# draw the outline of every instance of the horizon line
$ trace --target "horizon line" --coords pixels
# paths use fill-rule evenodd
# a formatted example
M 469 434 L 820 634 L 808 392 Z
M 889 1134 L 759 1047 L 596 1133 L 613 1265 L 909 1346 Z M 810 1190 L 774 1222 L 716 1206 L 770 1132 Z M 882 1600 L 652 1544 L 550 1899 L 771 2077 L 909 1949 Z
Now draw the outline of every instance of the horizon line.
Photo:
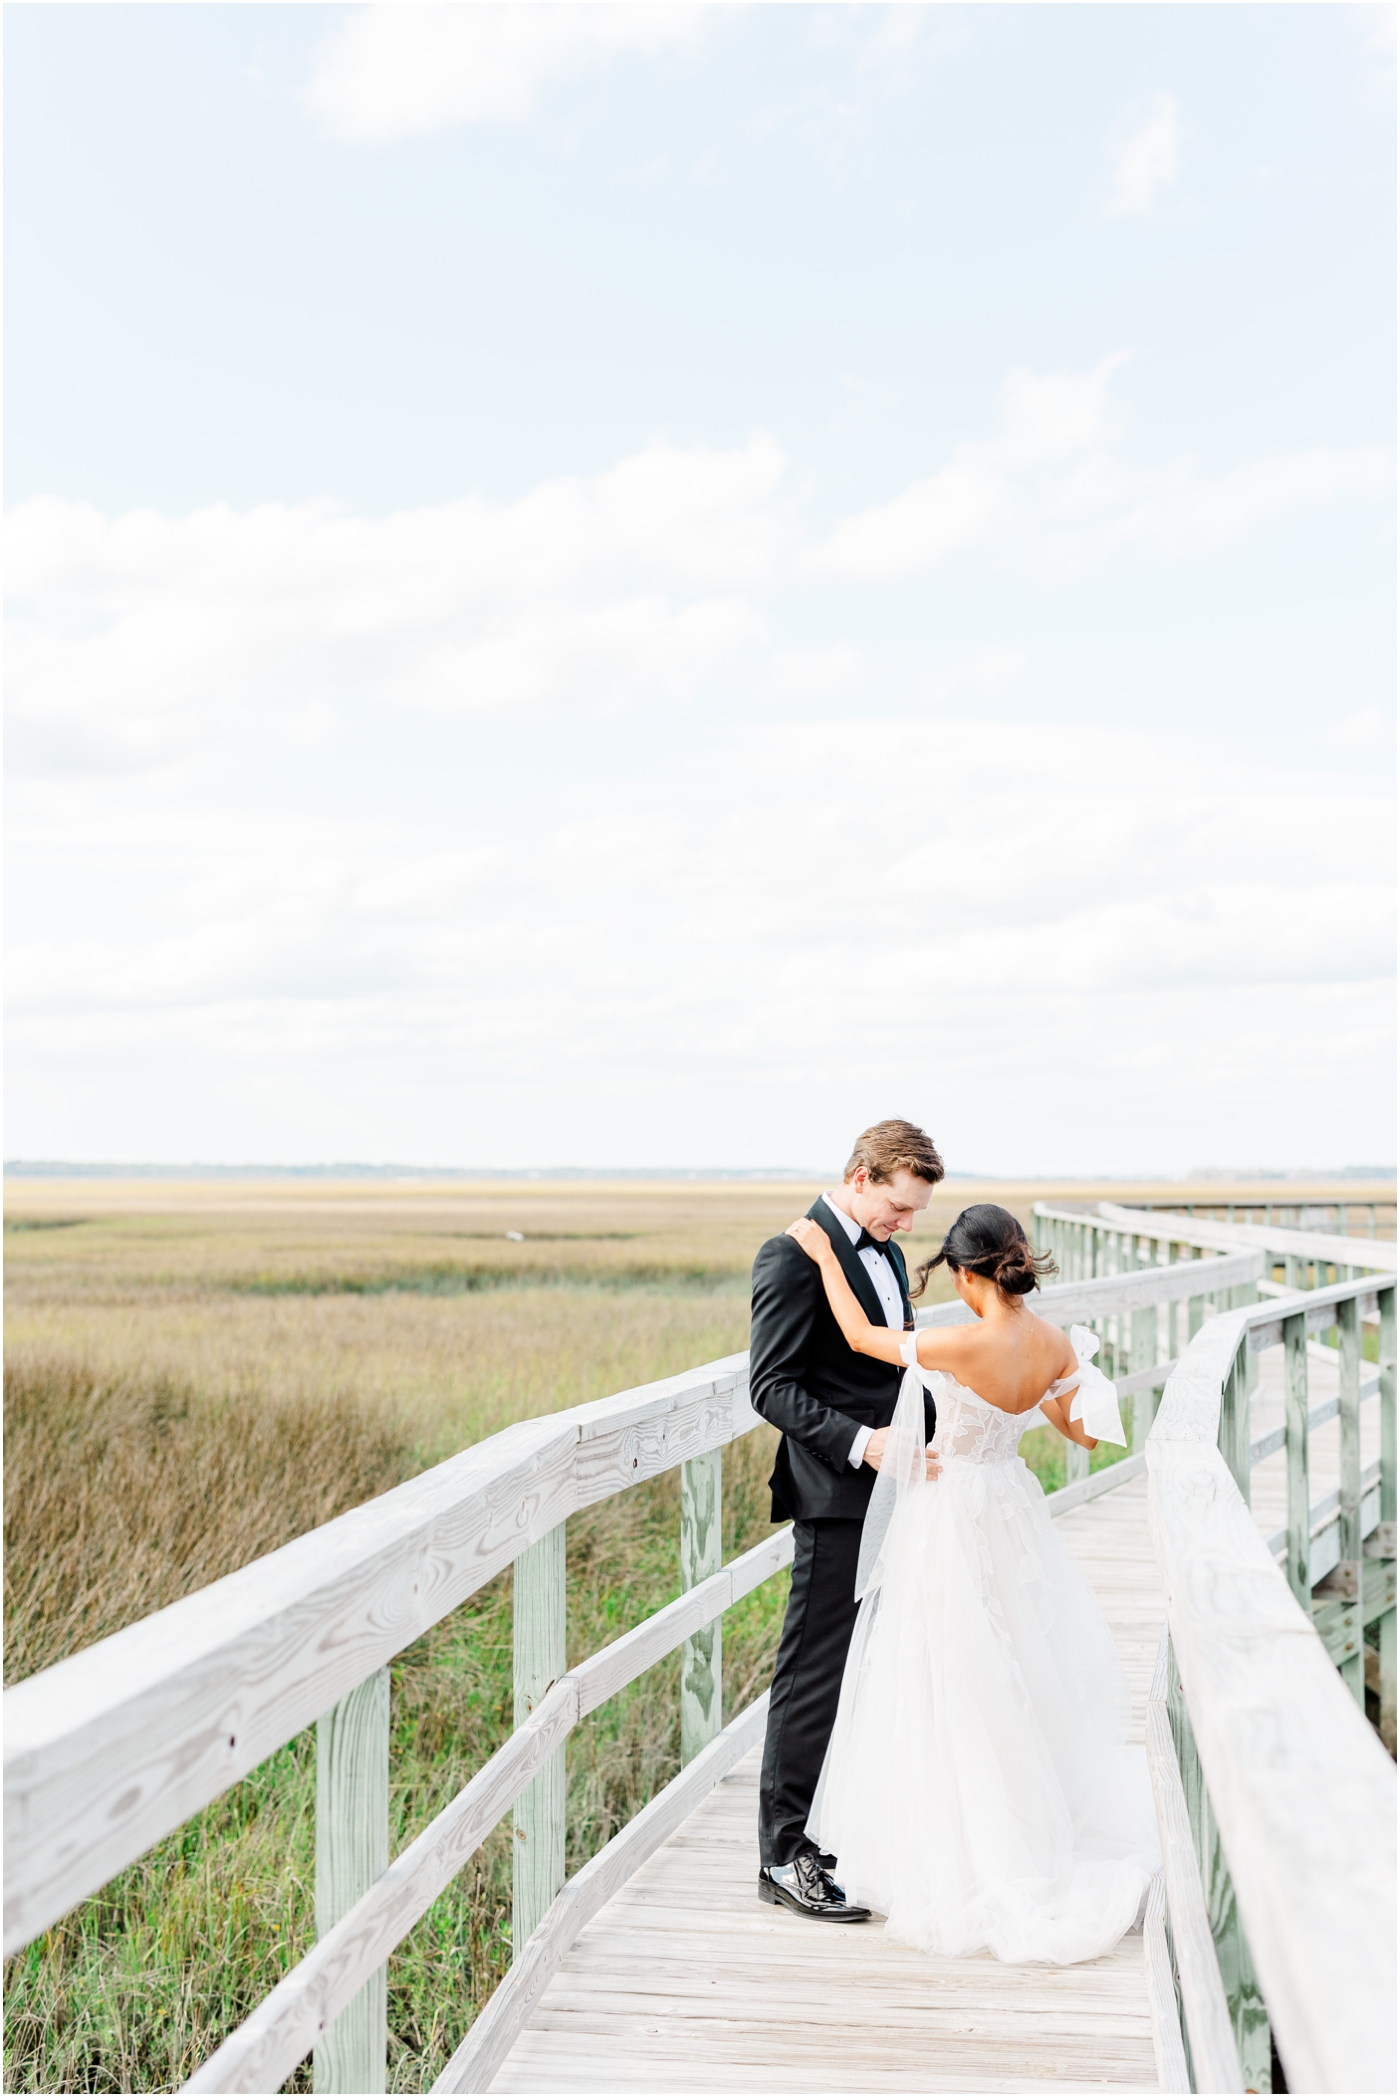
M 248 1163 L 68 1160 L 12 1158 L 3 1162 L 4 1178 L 181 1178 L 277 1178 L 421 1181 L 693 1180 L 770 1182 L 831 1180 L 831 1170 L 788 1167 L 621 1167 L 554 1165 L 547 1167 L 437 1166 L 359 1161 L 289 1163 Z M 1330 1169 L 1200 1166 L 1186 1173 L 1142 1171 L 991 1173 L 963 1169 L 945 1173 L 945 1181 L 1000 1183 L 1110 1184 L 1277 1183 L 1394 1183 L 1395 1165 L 1347 1165 Z

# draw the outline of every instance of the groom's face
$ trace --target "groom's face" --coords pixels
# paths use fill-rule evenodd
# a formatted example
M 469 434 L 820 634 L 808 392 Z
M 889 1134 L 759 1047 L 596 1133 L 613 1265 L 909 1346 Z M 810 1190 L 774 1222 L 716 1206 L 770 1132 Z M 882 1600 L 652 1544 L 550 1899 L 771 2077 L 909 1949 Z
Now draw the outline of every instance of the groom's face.
M 897 1171 L 889 1181 L 878 1182 L 871 1179 L 865 1167 L 859 1167 L 847 1185 L 852 1215 L 874 1239 L 887 1240 L 895 1231 L 911 1229 L 915 1216 L 929 1205 L 932 1191 L 931 1184 L 904 1170 Z

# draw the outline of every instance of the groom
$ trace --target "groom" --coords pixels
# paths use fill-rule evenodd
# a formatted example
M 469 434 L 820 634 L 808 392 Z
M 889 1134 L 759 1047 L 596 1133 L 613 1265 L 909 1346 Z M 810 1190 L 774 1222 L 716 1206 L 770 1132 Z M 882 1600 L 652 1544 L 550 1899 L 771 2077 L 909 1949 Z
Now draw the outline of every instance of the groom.
M 820 1270 L 792 1239 L 783 1234 L 762 1245 L 753 1268 L 750 1385 L 753 1408 L 782 1433 L 771 1483 L 773 1520 L 794 1519 L 794 1553 L 791 1589 L 773 1677 L 760 1788 L 760 1898 L 806 1915 L 839 1922 L 863 1922 L 870 1910 L 848 1903 L 805 1827 L 837 1709 L 845 1661 L 857 1614 L 854 1590 L 863 1521 L 894 1414 L 902 1371 L 850 1350 L 828 1305 Z M 841 1186 L 822 1195 L 806 1213 L 824 1229 L 867 1316 L 898 1331 L 914 1327 L 905 1264 L 895 1238 L 927 1204 L 945 1169 L 931 1138 L 907 1121 L 878 1122 L 857 1139 Z M 927 1436 L 933 1433 L 932 1403 L 925 1397 Z

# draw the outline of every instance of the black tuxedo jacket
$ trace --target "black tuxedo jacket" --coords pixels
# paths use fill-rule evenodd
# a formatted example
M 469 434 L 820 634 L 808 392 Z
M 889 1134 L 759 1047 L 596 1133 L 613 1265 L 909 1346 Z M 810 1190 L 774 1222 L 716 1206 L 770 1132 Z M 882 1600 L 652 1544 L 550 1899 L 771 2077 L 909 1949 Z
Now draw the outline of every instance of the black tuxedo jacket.
M 753 1267 L 750 1354 L 750 1395 L 756 1412 L 783 1432 L 771 1480 L 772 1519 L 864 1518 L 877 1473 L 867 1464 L 854 1468 L 847 1461 L 857 1427 L 888 1427 L 894 1415 L 903 1369 L 854 1352 L 846 1342 L 828 1304 L 820 1270 L 795 1241 L 784 1235 L 769 1239 L 759 1250 Z M 853 1290 L 872 1323 L 885 1325 L 884 1313 L 864 1263 L 821 1198 L 807 1212 L 827 1232 Z M 893 1237 L 888 1248 L 903 1300 L 906 1330 L 914 1324 L 903 1255 Z M 933 1435 L 935 1418 L 933 1402 L 925 1393 L 926 1439 Z

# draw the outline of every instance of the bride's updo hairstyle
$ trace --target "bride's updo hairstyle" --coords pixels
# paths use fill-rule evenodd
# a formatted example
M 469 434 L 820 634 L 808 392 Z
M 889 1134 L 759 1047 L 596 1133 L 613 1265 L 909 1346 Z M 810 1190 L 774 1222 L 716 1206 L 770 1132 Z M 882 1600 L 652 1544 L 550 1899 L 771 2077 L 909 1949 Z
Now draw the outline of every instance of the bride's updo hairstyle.
M 949 1229 L 939 1253 L 917 1269 L 917 1284 L 910 1296 L 921 1295 L 933 1270 L 942 1265 L 990 1279 L 1006 1302 L 1032 1292 L 1043 1277 L 1057 1271 L 1051 1256 L 1035 1254 L 1018 1219 L 999 1205 L 979 1202 L 963 1210 Z

